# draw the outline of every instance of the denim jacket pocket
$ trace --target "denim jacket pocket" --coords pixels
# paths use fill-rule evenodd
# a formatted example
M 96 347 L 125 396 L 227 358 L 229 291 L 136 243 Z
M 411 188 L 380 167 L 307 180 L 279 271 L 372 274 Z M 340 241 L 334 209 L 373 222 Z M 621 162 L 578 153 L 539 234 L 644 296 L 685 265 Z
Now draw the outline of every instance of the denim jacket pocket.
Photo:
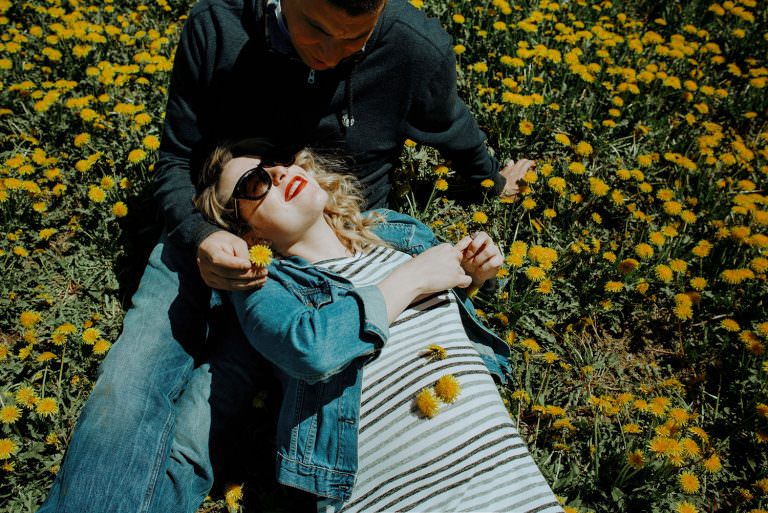
M 315 285 L 309 286 L 303 286 L 296 284 L 292 284 L 289 286 L 293 294 L 297 296 L 306 306 L 314 308 L 319 308 L 326 304 L 331 303 L 333 299 L 331 284 L 326 280 Z

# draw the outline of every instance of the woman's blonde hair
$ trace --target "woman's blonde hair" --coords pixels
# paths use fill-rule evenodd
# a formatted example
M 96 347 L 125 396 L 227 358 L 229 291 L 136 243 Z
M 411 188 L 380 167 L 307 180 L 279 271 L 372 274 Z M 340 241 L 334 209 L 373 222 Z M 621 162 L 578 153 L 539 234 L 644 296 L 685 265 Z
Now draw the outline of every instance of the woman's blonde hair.
M 361 209 L 364 200 L 356 179 L 339 171 L 343 168 L 343 161 L 319 155 L 304 148 L 295 155 L 295 163 L 313 176 L 321 188 L 328 192 L 328 200 L 324 208 L 323 215 L 343 244 L 351 251 L 360 251 L 372 246 L 388 245 L 373 232 L 372 228 L 382 220 L 381 216 L 362 216 Z M 226 164 L 234 158 L 244 156 L 259 158 L 263 156 L 264 140 L 250 144 L 246 143 L 231 144 L 219 146 L 210 154 L 203 167 L 200 177 L 200 191 L 193 200 L 196 208 L 215 224 L 229 231 L 242 235 L 248 231 L 249 226 L 236 218 L 233 198 L 221 198 L 216 191 L 216 185 Z M 255 150 L 249 152 L 249 147 Z

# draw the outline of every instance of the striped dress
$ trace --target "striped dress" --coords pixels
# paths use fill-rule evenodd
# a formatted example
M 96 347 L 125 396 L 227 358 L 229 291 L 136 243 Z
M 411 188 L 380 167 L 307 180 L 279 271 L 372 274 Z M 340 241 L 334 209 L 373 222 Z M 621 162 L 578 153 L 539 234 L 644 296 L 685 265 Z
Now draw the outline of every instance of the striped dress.
M 367 513 L 397 511 L 432 512 L 563 512 L 560 506 L 512 424 L 491 376 L 466 334 L 460 318 L 459 307 L 452 293 L 442 292 L 412 303 L 390 327 L 390 337 L 377 357 L 366 364 L 363 371 L 358 447 L 359 468 L 351 499 L 338 511 L 345 513 Z M 357 286 L 376 284 L 411 257 L 394 249 L 379 247 L 366 254 L 324 261 L 316 264 L 349 279 Z M 449 373 L 460 382 L 461 392 L 453 403 L 440 405 L 440 411 L 432 418 L 425 418 L 415 405 L 415 395 Z M 446 350 L 448 356 L 444 360 L 426 358 L 424 348 L 436 343 Z M 336 513 L 327 499 L 318 501 L 318 512 Z

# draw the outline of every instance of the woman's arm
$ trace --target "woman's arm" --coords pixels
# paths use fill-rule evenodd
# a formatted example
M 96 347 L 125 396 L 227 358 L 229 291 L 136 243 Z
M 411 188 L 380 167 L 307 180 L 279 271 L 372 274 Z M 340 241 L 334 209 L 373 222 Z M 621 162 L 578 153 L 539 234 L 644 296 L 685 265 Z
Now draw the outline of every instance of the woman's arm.
M 388 339 L 388 325 L 418 296 L 457 287 L 467 287 L 471 281 L 461 267 L 461 252 L 449 244 L 442 244 L 424 252 L 399 267 L 377 285 L 349 289 L 329 286 L 300 292 L 307 302 L 303 302 L 290 290 L 292 285 L 277 276 L 269 279 L 262 289 L 251 292 L 234 292 L 230 296 L 243 329 L 251 345 L 268 360 L 292 377 L 314 383 L 339 372 L 357 358 L 371 354 Z

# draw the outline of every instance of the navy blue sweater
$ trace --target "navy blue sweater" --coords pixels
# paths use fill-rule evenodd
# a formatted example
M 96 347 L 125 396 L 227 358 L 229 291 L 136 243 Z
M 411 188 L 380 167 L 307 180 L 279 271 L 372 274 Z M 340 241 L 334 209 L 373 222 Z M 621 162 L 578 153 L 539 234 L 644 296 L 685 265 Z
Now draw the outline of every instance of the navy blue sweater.
M 156 175 L 155 197 L 161 208 L 170 237 L 175 242 L 191 249 L 217 229 L 195 210 L 192 203 L 200 165 L 215 144 L 224 140 L 264 137 L 317 148 L 326 148 L 351 157 L 350 171 L 360 179 L 370 208 L 385 206 L 390 188 L 390 174 L 397 164 L 406 138 L 437 148 L 471 184 L 493 178 L 499 191 L 503 184 L 498 162 L 486 151 L 485 138 L 465 104 L 458 97 L 456 89 L 456 65 L 451 39 L 435 19 L 429 19 L 404 0 L 389 0 L 363 52 L 330 70 L 313 72 L 295 56 L 272 49 L 270 31 L 276 29 L 266 13 L 265 0 L 202 0 L 190 11 L 177 48 Z

